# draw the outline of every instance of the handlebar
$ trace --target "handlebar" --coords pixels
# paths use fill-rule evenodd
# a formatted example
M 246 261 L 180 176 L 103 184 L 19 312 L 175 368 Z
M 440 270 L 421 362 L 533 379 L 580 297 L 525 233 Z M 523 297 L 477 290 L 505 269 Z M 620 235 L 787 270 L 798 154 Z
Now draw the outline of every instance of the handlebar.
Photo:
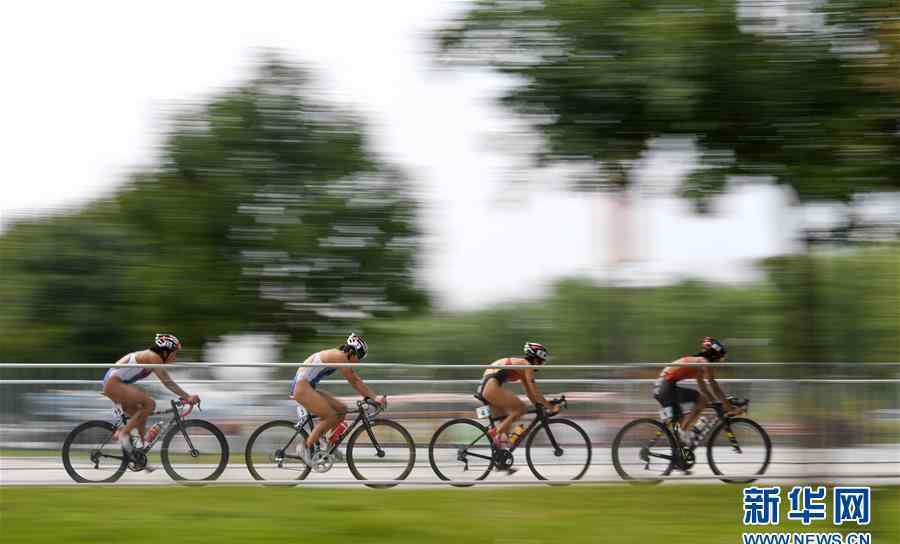
M 387 405 L 387 397 L 386 395 L 382 397 L 382 402 L 380 403 L 373 399 L 368 397 L 365 398 L 361 401 L 357 401 L 357 406 L 360 411 L 363 411 L 366 407 L 370 407 L 374 409 L 374 410 L 369 417 L 373 417 L 378 414 L 382 412 L 386 409 Z
M 734 407 L 740 409 L 742 413 L 746 413 L 749 408 L 750 399 L 740 399 L 733 396 L 729 396 L 725 398 Z M 710 406 L 714 408 L 718 412 L 724 413 L 723 403 L 720 401 L 715 401 L 710 403 Z
M 567 408 L 567 400 L 563 394 L 560 398 L 550 400 L 548 404 L 555 405 L 560 405 L 564 408 Z M 547 411 L 542 404 L 536 404 L 534 409 L 529 411 L 531 413 L 535 413 Z
M 187 405 L 188 409 L 187 410 L 179 413 L 179 417 L 183 418 L 189 415 L 193 411 L 195 404 L 180 399 L 178 400 L 172 400 L 171 403 L 174 411 L 179 412 L 180 407 L 181 408 Z M 196 404 L 197 409 L 202 411 L 200 408 L 200 404 L 199 400 Z

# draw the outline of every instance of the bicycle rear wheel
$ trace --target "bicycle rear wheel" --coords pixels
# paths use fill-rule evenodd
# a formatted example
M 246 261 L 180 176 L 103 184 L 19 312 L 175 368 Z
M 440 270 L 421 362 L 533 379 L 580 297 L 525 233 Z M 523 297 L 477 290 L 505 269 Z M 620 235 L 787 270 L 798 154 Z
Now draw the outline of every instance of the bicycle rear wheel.
M 405 480 L 414 467 L 416 456 L 415 442 L 407 430 L 396 422 L 384 419 L 371 420 L 368 428 L 364 425 L 359 426 L 349 438 L 346 453 L 347 464 L 354 476 L 359 480 Z M 370 485 L 368 487 L 391 487 L 396 484 Z
M 201 420 L 186 420 L 170 428 L 163 440 L 161 452 L 162 465 L 173 480 L 184 481 L 207 481 L 216 480 L 224 471 L 228 462 L 229 450 L 227 442 L 221 431 L 211 423 Z
M 711 433 L 707 448 L 707 457 L 710 468 L 717 475 L 725 476 L 721 480 L 728 483 L 749 483 L 755 481 L 756 477 L 741 477 L 764 474 L 769 464 L 771 455 L 771 441 L 765 430 L 754 421 L 744 418 L 733 418 L 724 421 Z
M 669 475 L 675 466 L 675 442 L 668 429 L 661 423 L 652 419 L 645 418 L 635 420 L 624 426 L 615 437 L 612 447 L 612 456 L 614 467 L 622 479 L 637 484 L 658 484 L 663 481 L 657 477 Z
M 592 451 L 590 440 L 582 428 L 571 420 L 554 418 L 546 420 L 532 431 L 527 438 L 526 447 L 526 461 L 533 474 L 540 480 L 578 480 L 582 478 L 590 466 Z
M 301 460 L 297 450 L 298 446 L 305 444 L 307 437 L 306 430 L 296 430 L 295 423 L 284 420 L 267 422 L 255 430 L 248 440 L 245 450 L 245 459 L 248 471 L 255 480 L 304 480 L 312 470 Z
M 81 483 L 109 483 L 114 482 L 122 476 L 127 467 L 127 460 L 120 444 L 112 438 L 115 427 L 107 421 L 88 421 L 74 428 L 65 439 L 62 450 L 62 460 L 66 471 L 74 481 Z
M 436 430 L 429 445 L 429 461 L 432 469 L 441 480 L 450 481 L 454 486 L 463 487 L 474 485 L 474 482 L 485 479 L 493 468 L 493 448 L 485 427 L 478 422 L 468 419 L 456 419 L 447 422 Z

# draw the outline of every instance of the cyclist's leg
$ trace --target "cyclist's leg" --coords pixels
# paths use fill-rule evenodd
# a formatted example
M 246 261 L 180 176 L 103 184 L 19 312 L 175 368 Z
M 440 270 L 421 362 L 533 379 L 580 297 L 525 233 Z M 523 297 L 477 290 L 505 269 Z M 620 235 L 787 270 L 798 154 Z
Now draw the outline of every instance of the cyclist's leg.
M 663 419 L 667 424 L 676 420 L 680 422 L 681 416 L 680 407 L 676 401 L 674 384 L 661 378 L 656 383 L 654 387 L 654 397 L 663 408 Z
M 497 434 L 500 435 L 508 432 L 511 427 L 520 417 L 526 413 L 527 409 L 526 405 L 512 392 L 503 388 L 499 381 L 494 379 L 486 381 L 482 393 L 483 397 L 490 403 L 493 411 L 496 407 L 502 414 L 506 414 L 505 418 L 497 428 Z
M 123 383 L 118 378 L 110 378 L 103 387 L 103 394 L 115 402 L 120 404 L 125 412 L 130 416 L 128 423 L 119 431 L 126 434 L 136 427 L 143 438 L 145 431 L 146 420 L 155 409 L 155 401 L 142 390 L 132 385 Z
M 348 409 L 346 405 L 331 394 L 324 390 L 317 390 L 316 392 L 323 396 L 329 404 L 335 411 L 338 417 L 338 422 L 336 425 L 345 420 Z
M 306 408 L 311 413 L 319 417 L 319 421 L 307 438 L 306 446 L 310 448 L 314 446 L 322 434 L 338 424 L 342 416 L 338 416 L 337 412 L 326 397 L 319 392 L 306 380 L 299 380 L 296 385 L 294 396 L 295 400 Z
M 690 412 L 682 417 L 681 426 L 682 430 L 689 430 L 697 420 L 701 412 L 706 408 L 707 404 L 706 398 L 696 390 L 688 388 L 682 388 L 675 386 L 675 396 L 679 405 L 690 404 L 692 405 Z

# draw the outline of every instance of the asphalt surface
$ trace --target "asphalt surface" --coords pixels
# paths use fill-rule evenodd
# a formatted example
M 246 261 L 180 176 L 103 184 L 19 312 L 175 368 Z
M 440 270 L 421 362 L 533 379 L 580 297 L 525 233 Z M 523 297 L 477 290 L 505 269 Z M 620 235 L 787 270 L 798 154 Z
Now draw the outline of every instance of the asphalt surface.
M 900 444 L 840 449 L 774 449 L 768 471 L 759 481 L 765 483 L 783 483 L 787 480 L 813 479 L 838 483 L 849 482 L 869 484 L 900 483 Z M 0 485 L 79 485 L 68 476 L 59 457 L 0 457 Z M 600 483 L 621 481 L 612 464 L 609 448 L 595 448 L 592 453 L 592 463 L 582 480 Z M 491 473 L 485 481 L 494 485 L 541 484 L 525 463 L 524 451 L 516 451 L 515 466 L 519 469 L 515 474 Z M 176 485 L 152 456 L 150 461 L 159 469 L 152 473 L 127 471 L 116 484 Z M 311 484 L 317 482 L 328 485 L 354 484 L 358 483 L 345 464 L 337 463 L 326 473 L 311 473 L 305 481 Z M 442 485 L 429 465 L 427 448 L 418 448 L 416 464 L 407 481 L 417 485 Z M 230 463 L 218 481 L 222 483 L 249 484 L 254 482 L 243 462 L 243 452 L 232 452 Z M 548 450 L 536 456 L 536 464 L 544 476 L 552 480 L 569 478 L 573 470 L 571 465 L 556 463 Z M 703 481 L 714 483 L 718 482 L 706 462 L 705 452 L 698 451 L 699 460 L 689 476 L 674 472 L 670 482 L 695 482 L 701 478 L 711 478 Z M 392 479 L 398 470 L 395 466 L 377 467 L 370 464 L 363 466 L 369 479 Z M 189 468 L 184 472 L 189 478 L 193 469 Z M 204 466 L 193 471 L 209 471 Z M 744 474 L 738 465 L 736 473 Z

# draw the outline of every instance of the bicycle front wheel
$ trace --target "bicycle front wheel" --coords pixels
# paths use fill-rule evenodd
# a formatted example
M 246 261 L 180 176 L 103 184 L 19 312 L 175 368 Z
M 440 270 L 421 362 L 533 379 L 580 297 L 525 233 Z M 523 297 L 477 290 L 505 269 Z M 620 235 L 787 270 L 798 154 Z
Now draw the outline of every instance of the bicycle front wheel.
M 120 444 L 112 438 L 115 427 L 108 422 L 99 420 L 86 422 L 73 429 L 65 439 L 62 450 L 62 460 L 66 471 L 74 481 L 81 483 L 109 483 L 114 482 L 122 476 L 127 467 L 127 460 Z
M 473 486 L 475 482 L 485 479 L 493 468 L 493 448 L 485 427 L 478 422 L 468 419 L 456 419 L 447 422 L 436 430 L 429 445 L 429 460 L 432 469 L 441 480 L 452 482 L 453 486 L 462 487 Z
M 717 475 L 723 476 L 721 480 L 728 483 L 749 483 L 757 480 L 754 476 L 764 474 L 769 464 L 771 455 L 771 441 L 764 429 L 754 421 L 744 418 L 733 418 L 722 422 L 711 434 L 707 447 L 707 457 L 710 468 Z
M 675 458 L 675 441 L 666 427 L 661 423 L 652 419 L 638 419 L 629 423 L 619 431 L 612 444 L 612 456 L 614 467 L 621 478 L 631 483 L 646 484 L 658 484 L 663 481 L 657 477 L 669 475 L 674 468 Z
M 171 478 L 178 481 L 207 481 L 216 480 L 225 470 L 229 455 L 228 444 L 222 432 L 211 423 L 201 420 L 186 420 L 170 428 L 162 442 L 161 459 L 164 468 Z
M 295 423 L 286 420 L 267 422 L 255 430 L 248 440 L 245 450 L 245 459 L 248 471 L 255 480 L 301 480 L 306 478 L 311 470 L 301 459 L 298 452 L 298 447 L 306 443 L 307 433 L 303 430 L 298 430 Z
M 582 478 L 590 466 L 592 451 L 590 440 L 584 430 L 571 420 L 553 418 L 545 421 L 533 430 L 527 438 L 526 447 L 526 457 L 527 463 L 533 474 L 540 480 L 578 480 Z
M 346 457 L 349 469 L 358 480 L 405 480 L 415 465 L 416 451 L 414 440 L 406 429 L 394 421 L 382 419 L 371 420 L 370 426 L 360 425 L 349 438 L 346 453 Z M 395 483 L 385 485 L 369 485 L 369 487 L 392 487 Z

